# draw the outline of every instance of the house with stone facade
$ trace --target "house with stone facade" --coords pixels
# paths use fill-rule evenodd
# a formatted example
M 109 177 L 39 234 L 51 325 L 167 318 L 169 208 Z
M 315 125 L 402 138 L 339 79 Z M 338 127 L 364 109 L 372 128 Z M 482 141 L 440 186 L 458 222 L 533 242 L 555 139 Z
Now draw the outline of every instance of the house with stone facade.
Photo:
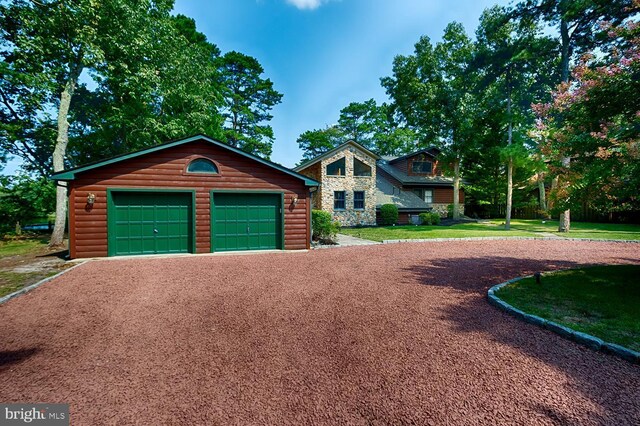
M 312 200 L 313 208 L 330 212 L 342 226 L 374 225 L 378 222 L 380 207 L 385 204 L 395 204 L 399 211 L 399 224 L 416 223 L 419 213 L 433 211 L 443 216 L 447 215 L 449 205 L 453 203 L 453 179 L 443 175 L 438 159 L 440 151 L 434 147 L 417 151 L 407 155 L 396 157 L 380 157 L 352 140 L 341 145 L 301 165 L 294 170 L 321 183 Z M 460 190 L 460 211 L 464 213 L 464 189 Z
M 299 173 L 317 180 L 321 185 L 313 194 L 312 204 L 313 208 L 330 212 L 337 221 L 343 226 L 376 225 L 376 163 L 380 157 L 353 141 L 349 141 L 293 169 Z

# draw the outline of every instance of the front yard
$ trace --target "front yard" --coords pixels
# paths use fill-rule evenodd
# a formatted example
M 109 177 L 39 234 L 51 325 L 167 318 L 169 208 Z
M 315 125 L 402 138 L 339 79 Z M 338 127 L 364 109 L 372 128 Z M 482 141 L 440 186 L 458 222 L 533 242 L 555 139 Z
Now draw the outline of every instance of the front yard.
M 65 253 L 52 252 L 48 247 L 48 237 L 33 236 L 12 240 L 0 241 L 0 297 L 4 296 L 53 275 L 70 266 L 66 264 L 62 258 Z
M 571 233 L 557 233 L 558 221 L 526 220 L 512 220 L 511 230 L 504 230 L 504 220 L 492 220 L 475 223 L 466 223 L 449 226 L 417 226 L 413 225 L 401 226 L 392 226 L 365 228 L 344 228 L 339 232 L 361 238 L 376 241 L 403 239 L 463 238 L 470 237 L 530 237 L 553 236 L 576 238 L 634 240 L 640 240 L 640 225 L 601 223 L 575 222 L 571 224 Z
M 590 334 L 610 342 L 617 343 L 640 352 L 640 265 L 618 265 L 616 266 L 601 266 L 550 273 L 542 276 L 541 283 L 537 285 L 534 278 L 527 278 L 505 286 L 497 292 L 497 296 L 518 309 L 564 325 L 576 330 Z

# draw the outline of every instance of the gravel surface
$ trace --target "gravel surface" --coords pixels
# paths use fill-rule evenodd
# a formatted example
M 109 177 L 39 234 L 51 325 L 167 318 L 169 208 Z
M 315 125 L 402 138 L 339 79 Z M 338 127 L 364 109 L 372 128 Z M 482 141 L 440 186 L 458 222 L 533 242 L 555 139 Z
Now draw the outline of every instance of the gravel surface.
M 488 287 L 519 275 L 596 263 L 640 263 L 640 251 L 637 244 L 560 241 L 477 241 L 378 245 L 296 253 L 124 260 L 90 262 L 27 294 L 0 306 L 0 402 L 70 402 L 72 424 L 405 424 L 490 425 L 503 424 L 640 425 L 640 366 L 586 348 L 508 316 L 486 303 Z

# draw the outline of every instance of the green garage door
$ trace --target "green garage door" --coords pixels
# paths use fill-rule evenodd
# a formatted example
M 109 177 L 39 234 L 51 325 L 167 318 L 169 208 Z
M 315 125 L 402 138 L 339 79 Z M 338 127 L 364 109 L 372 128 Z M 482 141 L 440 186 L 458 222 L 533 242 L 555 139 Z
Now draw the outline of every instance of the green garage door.
M 193 234 L 192 211 L 192 192 L 117 192 L 113 191 L 111 195 L 111 201 L 108 212 L 109 228 L 109 255 L 125 255 L 171 253 L 187 253 L 192 251 Z
M 211 246 L 211 251 L 226 251 L 278 249 L 282 248 L 282 194 L 234 193 L 212 193 L 211 206 L 211 227 L 212 231 Z

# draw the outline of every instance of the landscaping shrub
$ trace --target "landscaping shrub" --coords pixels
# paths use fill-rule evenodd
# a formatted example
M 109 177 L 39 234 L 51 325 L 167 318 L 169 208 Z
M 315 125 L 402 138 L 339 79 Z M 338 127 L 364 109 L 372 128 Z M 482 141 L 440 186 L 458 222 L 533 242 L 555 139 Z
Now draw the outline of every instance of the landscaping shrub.
M 420 224 L 423 225 L 432 225 L 432 218 L 431 213 L 425 212 L 419 214 Z
M 447 218 L 453 218 L 453 214 L 454 208 L 453 204 L 448 204 L 447 207 Z
M 315 240 L 334 242 L 337 233 L 340 229 L 340 225 L 338 221 L 333 221 L 330 213 L 322 210 L 312 210 L 312 226 L 313 234 L 312 238 Z
M 393 204 L 385 204 L 381 206 L 380 213 L 382 225 L 394 225 L 398 220 L 399 215 L 397 206 Z
M 439 214 L 434 212 L 425 212 L 419 214 L 420 221 L 421 225 L 437 225 L 440 223 L 440 219 L 441 219 Z
M 433 225 L 439 225 L 441 220 L 441 217 L 439 213 L 435 212 L 431 212 L 431 221 Z

